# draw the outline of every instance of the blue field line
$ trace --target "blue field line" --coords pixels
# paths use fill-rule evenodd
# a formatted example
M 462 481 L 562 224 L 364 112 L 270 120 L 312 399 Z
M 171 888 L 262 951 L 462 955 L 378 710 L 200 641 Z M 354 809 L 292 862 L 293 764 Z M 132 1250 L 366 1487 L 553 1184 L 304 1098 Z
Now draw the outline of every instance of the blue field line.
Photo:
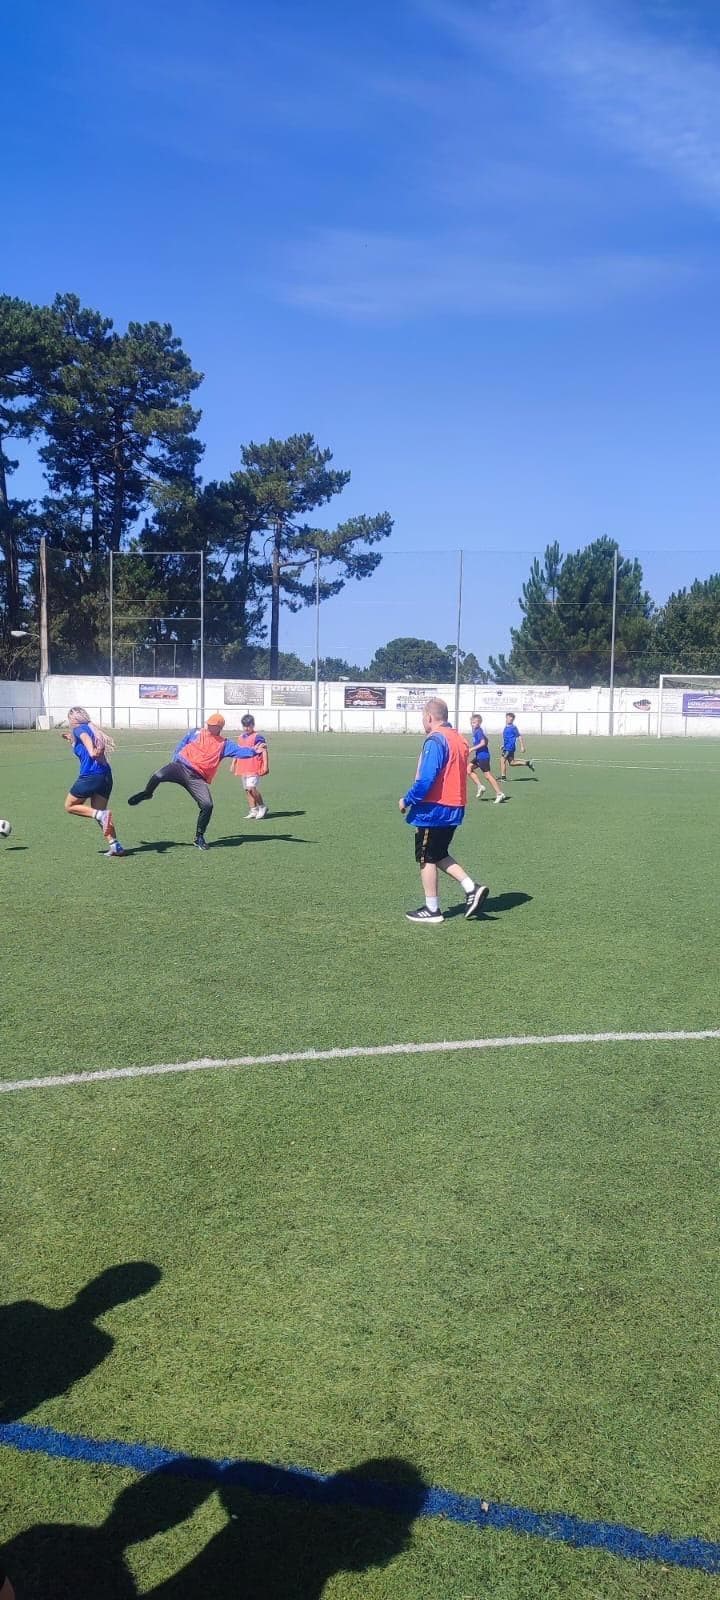
M 616 1557 L 699 1570 L 709 1574 L 720 1574 L 720 1544 L 695 1537 L 682 1538 L 665 1533 L 650 1534 L 620 1523 L 587 1520 L 560 1512 L 542 1512 L 429 1487 L 425 1492 L 418 1511 L 417 1492 L 398 1484 L 374 1482 L 347 1474 L 327 1476 L 309 1468 L 289 1468 L 239 1459 L 214 1459 L 175 1452 L 163 1447 L 113 1440 L 100 1440 L 19 1422 L 0 1425 L 0 1446 L 61 1459 L 127 1469 L 143 1474 L 161 1469 L 170 1475 L 244 1487 L 249 1491 L 320 1504 L 344 1503 L 391 1513 L 442 1519 L 482 1530 L 492 1529 L 566 1544 L 574 1547 L 602 1550 Z

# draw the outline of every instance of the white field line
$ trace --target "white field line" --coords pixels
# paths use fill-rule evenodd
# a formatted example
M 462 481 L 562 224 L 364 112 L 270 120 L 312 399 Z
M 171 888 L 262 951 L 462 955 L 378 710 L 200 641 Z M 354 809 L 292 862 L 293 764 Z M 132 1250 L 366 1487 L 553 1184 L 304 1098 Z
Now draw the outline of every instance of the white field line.
M 697 1042 L 708 1040 L 720 1040 L 720 1028 L 699 1030 L 645 1031 L 552 1034 L 539 1036 L 529 1035 L 448 1041 L 399 1043 L 370 1046 L 355 1046 L 270 1054 L 262 1056 L 240 1056 L 221 1059 L 203 1058 L 188 1061 L 98 1070 L 0 1082 L 0 1093 L 12 1093 L 27 1090 L 71 1087 L 100 1082 L 153 1077 L 201 1071 L 213 1071 L 304 1063 L 313 1063 L 433 1054 L 544 1046 L 644 1043 Z

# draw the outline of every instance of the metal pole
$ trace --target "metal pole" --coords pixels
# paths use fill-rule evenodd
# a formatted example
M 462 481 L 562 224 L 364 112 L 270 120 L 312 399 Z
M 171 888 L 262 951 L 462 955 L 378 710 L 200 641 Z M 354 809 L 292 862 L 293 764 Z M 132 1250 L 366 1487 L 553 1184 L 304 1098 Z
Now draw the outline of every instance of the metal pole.
M 113 554 L 112 548 L 109 553 L 109 571 L 110 593 L 109 621 L 110 631 L 110 719 L 111 727 L 115 727 L 115 680 L 114 657 L 114 633 L 113 600 L 114 575 Z
M 463 551 L 459 550 L 459 568 L 458 593 L 456 646 L 455 679 L 454 724 L 457 729 L 459 723 L 460 679 L 460 650 L 462 615 L 463 575 Z
M 204 637 L 204 568 L 205 560 L 203 550 L 200 554 L 200 660 L 199 664 L 200 670 L 200 684 L 199 688 L 200 698 L 200 723 L 204 725 L 205 717 L 205 684 L 204 680 L 205 672 Z
M 40 542 L 39 568 L 40 584 L 40 667 L 41 681 L 44 686 L 49 671 L 48 620 L 47 591 L 47 567 L 46 538 L 42 536 Z
M 320 728 L 319 705 L 320 675 L 320 660 L 319 656 L 320 642 L 320 549 L 316 549 L 315 623 L 315 733 L 319 734 Z
M 658 700 L 657 735 L 658 739 L 662 737 L 663 705 L 665 675 L 661 674 L 659 679 Z
M 614 550 L 613 563 L 613 586 L 612 609 L 611 642 L 609 700 L 609 733 L 612 737 L 614 731 L 614 693 L 615 659 L 616 627 L 618 558 L 617 545 Z

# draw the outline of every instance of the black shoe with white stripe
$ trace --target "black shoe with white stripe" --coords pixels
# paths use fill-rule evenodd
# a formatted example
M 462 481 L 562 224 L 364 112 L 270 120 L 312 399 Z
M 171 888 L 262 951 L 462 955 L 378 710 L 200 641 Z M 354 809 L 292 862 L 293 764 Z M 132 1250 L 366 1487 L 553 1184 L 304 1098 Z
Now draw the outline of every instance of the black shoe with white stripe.
M 441 911 L 432 911 L 425 905 L 412 912 L 406 914 L 406 920 L 411 922 L 432 925 L 443 924 L 444 918 Z
M 489 895 L 489 887 L 482 885 L 478 885 L 466 895 L 466 899 L 465 920 L 470 919 L 478 915 Z

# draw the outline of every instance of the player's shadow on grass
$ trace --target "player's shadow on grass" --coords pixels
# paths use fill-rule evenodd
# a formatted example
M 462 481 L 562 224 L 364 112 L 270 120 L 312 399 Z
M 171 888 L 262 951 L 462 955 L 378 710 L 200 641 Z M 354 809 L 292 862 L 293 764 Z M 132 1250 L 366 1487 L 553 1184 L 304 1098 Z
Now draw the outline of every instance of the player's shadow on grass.
M 115 1307 L 145 1294 L 156 1285 L 161 1276 L 160 1268 L 149 1262 L 130 1262 L 108 1268 L 83 1287 L 69 1305 L 57 1309 L 31 1300 L 21 1300 L 0 1306 L 0 1422 L 17 1421 L 49 1399 L 65 1393 L 104 1361 L 114 1348 L 115 1340 L 109 1333 L 97 1326 L 97 1319 L 106 1315 Z
M 173 848 L 194 848 L 192 841 L 184 840 L 158 840 L 154 841 L 143 841 L 138 845 L 125 846 L 124 851 L 125 856 L 131 856 L 135 854 L 149 852 L 163 854 Z
M 4 1546 L 0 1555 L 24 1600 L 46 1600 L 49 1594 L 120 1600 L 132 1600 L 139 1594 L 125 1556 L 131 1548 L 177 1527 L 217 1491 L 227 1521 L 185 1568 L 149 1591 L 148 1600 L 188 1600 L 188 1596 L 207 1596 L 209 1600 L 320 1600 L 331 1578 L 342 1571 L 362 1572 L 388 1563 L 408 1547 L 411 1528 L 424 1503 L 428 1487 L 411 1463 L 394 1458 L 366 1462 L 321 1482 L 300 1472 L 250 1461 L 233 1463 L 226 1471 L 211 1475 L 210 1463 L 188 1461 L 160 1469 L 121 1490 L 106 1521 L 99 1526 L 44 1523 L 28 1529 Z
M 531 901 L 533 897 L 528 893 L 521 891 L 508 891 L 502 894 L 488 897 L 478 917 L 470 920 L 481 922 L 497 920 L 498 915 L 514 909 Z M 444 913 L 446 920 L 455 917 L 465 916 L 465 905 L 461 903 L 448 908 Z
M 270 844 L 274 842 L 283 842 L 306 845 L 315 845 L 318 841 L 306 839 L 286 833 L 266 833 L 255 832 L 231 836 L 227 836 L 208 841 L 208 848 L 212 849 L 239 846 L 247 844 Z

